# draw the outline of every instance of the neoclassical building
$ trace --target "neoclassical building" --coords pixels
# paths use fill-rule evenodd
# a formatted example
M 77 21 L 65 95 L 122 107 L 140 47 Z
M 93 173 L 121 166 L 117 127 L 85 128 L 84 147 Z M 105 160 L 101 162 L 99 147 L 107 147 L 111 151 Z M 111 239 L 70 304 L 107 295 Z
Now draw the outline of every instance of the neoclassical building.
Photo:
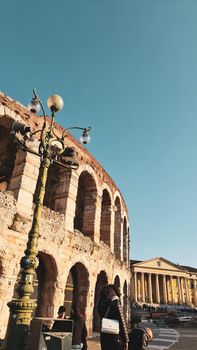
M 182 266 L 173 263 L 161 257 L 159 257 L 145 261 L 141 261 L 131 260 L 130 267 L 131 265 L 131 296 L 132 302 L 136 302 L 140 305 L 146 304 L 154 306 L 165 305 L 175 305 L 197 307 L 197 269 L 187 266 Z
M 85 312 L 87 325 L 90 333 L 98 330 L 99 320 L 96 307 L 101 288 L 108 283 L 115 283 L 121 290 L 123 307 L 126 315 L 130 288 L 129 245 L 129 225 L 127 209 L 123 198 L 115 183 L 93 156 L 68 133 L 67 138 L 67 145 L 75 147 L 79 164 L 79 169 L 75 170 L 66 169 L 53 163 L 49 169 L 44 200 L 44 207 L 40 225 L 39 250 L 39 265 L 37 269 L 34 283 L 35 287 L 33 298 L 37 299 L 36 316 L 53 317 L 57 315 L 57 310 L 60 305 L 65 304 L 69 315 L 72 303 L 78 304 L 79 308 Z M 0 315 L 0 338 L 4 337 L 9 314 L 7 303 L 15 296 L 15 288 L 20 272 L 20 261 L 26 247 L 27 239 L 32 220 L 32 209 L 36 199 L 35 195 L 40 163 L 40 158 L 36 155 L 17 148 L 10 135 L 11 128 L 14 121 L 19 121 L 31 127 L 32 130 L 38 129 L 42 124 L 42 118 L 33 114 L 25 107 L 4 94 L 0 92 Z M 57 136 L 64 129 L 55 123 L 55 129 Z

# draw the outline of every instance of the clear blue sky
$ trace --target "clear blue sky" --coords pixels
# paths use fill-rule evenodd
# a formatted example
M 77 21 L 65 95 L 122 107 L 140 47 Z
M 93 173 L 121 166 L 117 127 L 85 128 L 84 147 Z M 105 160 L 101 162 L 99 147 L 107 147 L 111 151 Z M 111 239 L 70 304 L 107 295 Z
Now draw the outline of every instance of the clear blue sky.
M 65 127 L 72 125 L 93 126 L 92 141 L 88 148 L 108 172 L 118 185 L 126 201 L 130 216 L 131 234 L 131 258 L 136 259 L 147 259 L 157 256 L 161 256 L 172 261 L 197 267 L 196 249 L 197 245 L 197 0 L 191 0 L 27 0 L 1 0 L 1 16 L 0 25 L 1 39 L 0 70 L 1 90 L 24 104 L 29 102 L 33 86 L 37 89 L 44 102 L 50 94 L 59 93 L 65 101 L 65 106 L 59 117 L 58 121 Z

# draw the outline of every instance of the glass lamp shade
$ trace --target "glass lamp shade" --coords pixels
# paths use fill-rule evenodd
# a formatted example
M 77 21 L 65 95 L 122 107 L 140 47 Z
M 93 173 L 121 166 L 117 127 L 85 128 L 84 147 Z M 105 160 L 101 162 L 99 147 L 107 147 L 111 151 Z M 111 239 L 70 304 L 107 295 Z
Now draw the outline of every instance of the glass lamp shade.
M 32 149 L 35 148 L 37 141 L 33 136 L 30 137 L 25 140 L 25 145 L 28 149 Z
M 56 112 L 60 111 L 63 107 L 64 106 L 64 102 L 61 96 L 57 95 L 53 95 L 49 97 L 47 101 L 47 105 L 52 112 Z
M 80 138 L 80 142 L 83 144 L 88 144 L 89 143 L 91 139 L 89 135 L 82 135 Z
M 29 112 L 35 113 L 39 113 L 41 107 L 39 102 L 35 99 L 32 99 L 30 103 L 28 105 L 28 109 L 31 111 Z

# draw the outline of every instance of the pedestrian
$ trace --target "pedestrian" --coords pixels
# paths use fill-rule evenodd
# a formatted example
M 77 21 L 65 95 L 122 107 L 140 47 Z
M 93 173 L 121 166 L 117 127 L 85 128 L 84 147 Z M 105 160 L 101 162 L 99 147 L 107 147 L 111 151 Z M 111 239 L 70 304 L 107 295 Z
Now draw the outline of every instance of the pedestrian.
M 137 328 L 133 328 L 129 334 L 129 350 L 143 350 L 147 349 L 149 342 L 152 340 L 153 336 L 152 330 L 150 328 L 136 327 Z
M 77 306 L 73 306 L 71 312 L 71 316 L 70 318 L 73 322 L 73 326 L 72 345 L 72 350 L 77 349 L 87 350 L 87 339 L 86 341 L 87 335 L 87 330 L 84 317 L 82 313 L 80 312 L 78 307 Z
M 118 289 L 114 284 L 110 284 L 105 287 L 101 291 L 99 300 L 98 305 L 98 312 L 100 316 L 102 325 L 107 318 L 109 324 L 114 321 L 118 324 L 115 333 L 107 333 L 110 331 L 105 329 L 101 325 L 101 335 L 100 333 L 101 349 L 104 350 L 128 350 L 128 342 L 129 340 L 126 326 L 120 301 L 120 294 Z
M 56 318 L 65 319 L 66 317 L 66 307 L 62 305 L 62 306 L 59 307 L 58 312 L 58 317 Z
M 63 306 L 60 306 L 58 310 L 58 314 L 57 319 L 59 320 L 55 320 L 53 324 L 52 331 L 56 332 L 58 331 L 62 331 L 64 328 L 63 324 L 59 321 L 61 320 L 65 320 L 66 318 L 66 310 L 65 306 L 61 305 Z

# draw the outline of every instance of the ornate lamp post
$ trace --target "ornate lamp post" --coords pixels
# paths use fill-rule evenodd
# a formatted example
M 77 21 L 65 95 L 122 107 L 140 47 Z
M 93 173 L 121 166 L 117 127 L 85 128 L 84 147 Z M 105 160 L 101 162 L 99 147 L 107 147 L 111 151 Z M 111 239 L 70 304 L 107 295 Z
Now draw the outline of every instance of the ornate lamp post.
M 36 307 L 36 301 L 30 298 L 34 290 L 33 282 L 36 269 L 39 263 L 37 256 L 38 250 L 39 225 L 42 212 L 42 208 L 48 171 L 49 167 L 53 162 L 70 169 L 77 169 L 79 166 L 75 159 L 75 152 L 74 148 L 65 146 L 65 140 L 68 129 L 79 129 L 83 131 L 80 141 L 85 144 L 91 140 L 88 134 L 91 128 L 72 127 L 67 129 L 62 133 L 61 137 L 57 136 L 54 130 L 54 120 L 56 113 L 62 109 L 64 104 L 62 98 L 57 95 L 52 96 L 48 98 L 47 104 L 51 112 L 50 122 L 48 124 L 45 111 L 41 101 L 34 88 L 33 92 L 34 97 L 28 107 L 32 113 L 38 113 L 41 107 L 44 120 L 42 129 L 32 132 L 30 128 L 18 122 L 14 122 L 12 129 L 13 136 L 19 147 L 24 150 L 40 156 L 41 161 L 37 185 L 37 197 L 33 217 L 32 226 L 28 236 L 28 240 L 26 249 L 20 263 L 21 269 L 20 274 L 20 278 L 17 289 L 18 298 L 8 303 L 10 310 L 10 316 L 5 340 L 3 346 L 3 350 L 25 350 L 27 346 L 29 334 L 29 327 L 33 312 Z M 40 143 L 37 151 L 33 150 L 35 143 L 35 135 L 40 132 Z

